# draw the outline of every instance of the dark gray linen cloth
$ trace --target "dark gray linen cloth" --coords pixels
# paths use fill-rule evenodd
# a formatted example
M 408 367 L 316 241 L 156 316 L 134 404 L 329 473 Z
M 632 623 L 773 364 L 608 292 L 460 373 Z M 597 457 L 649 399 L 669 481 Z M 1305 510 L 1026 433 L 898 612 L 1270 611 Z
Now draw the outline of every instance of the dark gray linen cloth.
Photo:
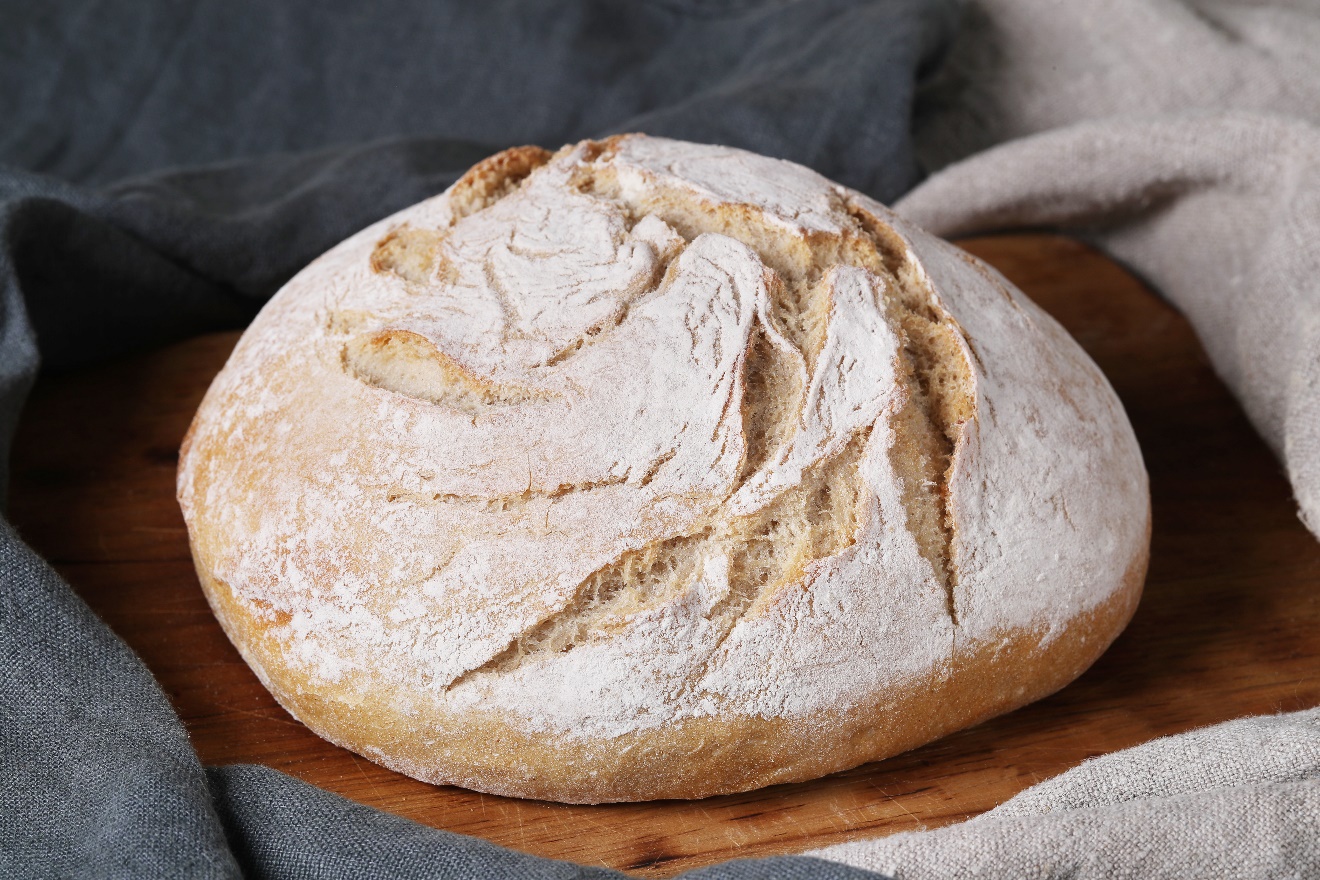
M 919 180 L 908 133 L 914 84 L 952 35 L 957 9 L 946 0 L 540 0 L 488 2 L 137 2 L 64 2 L 0 6 L 0 451 L 6 464 L 14 426 L 37 369 L 64 370 L 201 332 L 242 326 L 285 280 L 324 249 L 370 222 L 443 189 L 474 161 L 500 148 L 526 142 L 555 146 L 578 138 L 632 130 L 739 146 L 798 161 L 889 202 Z M 261 767 L 201 768 L 180 721 L 145 667 L 5 523 L 0 527 L 0 877 L 450 878 L 487 876 L 586 877 L 617 874 L 526 856 L 375 812 Z M 807 857 L 728 863 L 691 874 L 706 878 L 875 876 L 857 869 Z

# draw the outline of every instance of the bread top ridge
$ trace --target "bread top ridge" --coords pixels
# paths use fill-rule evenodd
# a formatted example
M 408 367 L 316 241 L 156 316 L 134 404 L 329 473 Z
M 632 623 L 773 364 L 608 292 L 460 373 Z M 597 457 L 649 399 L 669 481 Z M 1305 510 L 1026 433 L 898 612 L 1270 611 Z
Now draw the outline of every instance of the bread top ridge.
M 526 728 L 569 737 L 608 738 L 687 717 L 727 714 L 806 719 L 950 666 L 956 645 L 1004 643 L 1026 632 L 1047 642 L 1115 592 L 1147 537 L 1146 471 L 1121 405 L 1101 373 L 1064 330 L 990 268 L 864 197 L 799 166 L 730 148 L 627 135 L 550 152 L 526 147 L 492 156 L 445 193 L 393 215 L 338 245 L 293 279 L 260 313 L 204 399 L 181 457 L 178 492 L 198 561 L 264 621 L 283 649 L 282 662 L 348 695 L 389 688 L 413 711 L 497 711 Z

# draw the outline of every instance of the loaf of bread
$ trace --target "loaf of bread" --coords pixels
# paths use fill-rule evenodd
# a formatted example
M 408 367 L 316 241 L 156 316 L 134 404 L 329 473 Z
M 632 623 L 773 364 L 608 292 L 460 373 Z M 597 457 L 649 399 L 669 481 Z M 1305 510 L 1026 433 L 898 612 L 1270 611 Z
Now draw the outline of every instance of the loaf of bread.
M 1131 617 L 1143 582 L 1150 536 L 1147 479 L 1134 435 L 1110 386 L 1073 339 L 993 270 L 859 194 L 792 164 L 726 148 L 629 135 L 560 149 L 514 148 L 479 164 L 448 191 L 364 230 L 314 262 L 272 300 L 248 330 L 202 403 L 181 454 L 178 491 L 202 585 L 225 631 L 264 684 L 291 713 L 325 738 L 415 778 L 502 794 L 570 802 L 692 798 L 817 777 L 902 751 L 1052 693 L 1088 668 Z

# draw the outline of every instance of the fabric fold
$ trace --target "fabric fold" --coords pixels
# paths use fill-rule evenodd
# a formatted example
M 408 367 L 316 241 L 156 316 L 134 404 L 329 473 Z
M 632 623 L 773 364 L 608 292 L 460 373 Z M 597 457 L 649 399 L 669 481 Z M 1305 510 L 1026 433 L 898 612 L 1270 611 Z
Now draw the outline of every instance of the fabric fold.
M 985 814 L 959 825 L 824 848 L 810 854 L 909 880 L 1041 876 L 1091 880 L 1213 877 L 1238 879 L 1304 876 L 1320 861 L 1320 709 L 1303 712 L 1242 719 L 1154 741 L 1094 759 L 1027 790 Z
M 1320 129 L 1306 122 L 1248 113 L 1219 114 L 1199 113 L 1148 119 L 1117 118 L 1083 123 L 1020 139 L 976 155 L 939 172 L 895 205 L 897 210 L 937 234 L 951 236 L 1029 228 L 1047 228 L 1087 239 L 1146 279 L 1190 319 L 1217 370 L 1266 441 L 1287 466 L 1304 522 L 1320 538 L 1320 259 L 1313 243 L 1320 239 Z
M 154 877 L 241 878 L 211 802 L 207 781 L 182 725 L 146 667 L 9 527 L 0 521 L 0 668 L 4 668 L 4 698 L 0 705 L 0 747 L 4 777 L 0 793 L 0 814 L 6 819 L 0 833 L 0 877 Z

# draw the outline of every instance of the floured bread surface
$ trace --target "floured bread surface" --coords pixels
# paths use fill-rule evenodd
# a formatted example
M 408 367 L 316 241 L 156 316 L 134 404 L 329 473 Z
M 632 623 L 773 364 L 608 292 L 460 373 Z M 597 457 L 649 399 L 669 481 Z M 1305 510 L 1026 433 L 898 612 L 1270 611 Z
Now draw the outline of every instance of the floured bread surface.
M 982 263 L 910 226 L 881 206 L 804 168 L 732 149 L 629 135 L 559 150 L 513 149 L 483 162 L 447 192 L 361 232 L 302 271 L 262 311 L 205 397 L 182 453 L 178 489 L 201 580 L 227 633 L 278 701 L 324 737 L 417 778 L 505 794 L 578 802 L 701 796 L 814 777 L 892 754 L 1053 692 L 1086 669 L 1131 617 L 1144 575 L 1149 525 L 1146 473 L 1123 410 L 1102 375 L 1058 325 Z

